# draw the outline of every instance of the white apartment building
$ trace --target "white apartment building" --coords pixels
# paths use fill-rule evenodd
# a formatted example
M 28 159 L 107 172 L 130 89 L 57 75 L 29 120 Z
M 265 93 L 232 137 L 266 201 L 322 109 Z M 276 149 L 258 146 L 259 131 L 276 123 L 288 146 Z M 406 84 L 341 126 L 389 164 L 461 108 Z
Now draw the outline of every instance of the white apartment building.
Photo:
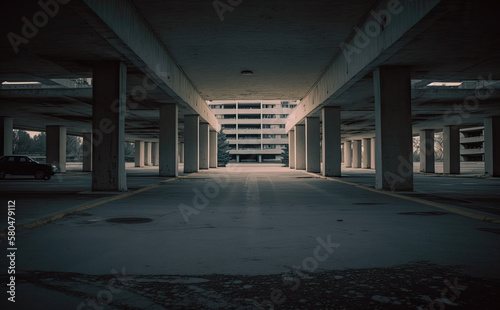
M 288 135 L 285 130 L 285 126 L 288 116 L 297 105 L 299 101 L 269 100 L 243 100 L 231 101 L 225 100 L 215 101 L 216 100 L 207 102 L 221 125 L 223 131 L 227 137 L 231 148 L 230 153 L 233 161 L 240 162 L 280 162 L 282 149 L 288 144 Z

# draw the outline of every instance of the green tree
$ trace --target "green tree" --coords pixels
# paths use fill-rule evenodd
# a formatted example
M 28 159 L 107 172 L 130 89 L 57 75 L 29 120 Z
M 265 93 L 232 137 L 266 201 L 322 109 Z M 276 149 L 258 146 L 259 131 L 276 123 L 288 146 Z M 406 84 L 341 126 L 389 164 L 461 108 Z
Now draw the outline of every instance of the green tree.
M 41 132 L 40 134 L 34 136 L 33 139 L 32 150 L 32 154 L 41 155 L 45 156 L 46 152 L 46 134 L 45 132 Z
M 230 148 L 229 143 L 225 134 L 222 129 L 218 135 L 218 166 L 223 167 L 230 161 L 231 157 L 229 153 Z
M 283 163 L 285 167 L 288 167 L 289 165 L 289 146 L 287 143 L 283 149 L 282 148 L 281 158 L 282 165 Z
M 125 161 L 128 162 L 135 162 L 135 144 L 133 143 L 125 142 Z
M 32 140 L 28 133 L 26 131 L 20 130 L 13 130 L 13 139 L 12 143 L 13 149 L 13 154 L 23 154 L 23 155 L 32 153 L 31 152 L 32 144 Z

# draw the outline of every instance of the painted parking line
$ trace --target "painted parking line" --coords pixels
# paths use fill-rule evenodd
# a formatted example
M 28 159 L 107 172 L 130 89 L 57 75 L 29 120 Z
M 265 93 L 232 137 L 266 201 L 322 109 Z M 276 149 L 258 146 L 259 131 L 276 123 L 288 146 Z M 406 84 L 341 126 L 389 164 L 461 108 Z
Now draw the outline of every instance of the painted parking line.
M 16 227 L 16 231 L 19 231 L 33 228 L 45 225 L 49 223 L 64 217 L 68 215 L 86 210 L 102 205 L 118 200 L 133 196 L 146 191 L 160 187 L 162 183 L 165 183 L 177 180 L 177 178 L 172 178 L 160 182 L 160 184 L 151 185 L 134 191 L 110 197 L 107 197 L 91 203 L 84 204 L 68 210 L 60 211 L 56 213 L 41 219 L 35 220 L 31 222 L 17 226 Z M 3 238 L 7 236 L 8 230 L 6 229 L 0 232 L 0 238 Z
M 413 197 L 410 197 L 392 192 L 385 191 L 379 190 L 355 183 L 350 182 L 338 179 L 339 178 L 326 177 L 313 173 L 303 171 L 304 173 L 316 176 L 332 181 L 356 187 L 361 189 L 388 196 L 418 203 L 434 207 L 451 212 L 464 216 L 471 218 L 496 224 L 500 224 L 500 218 L 472 212 L 460 209 L 456 207 Z

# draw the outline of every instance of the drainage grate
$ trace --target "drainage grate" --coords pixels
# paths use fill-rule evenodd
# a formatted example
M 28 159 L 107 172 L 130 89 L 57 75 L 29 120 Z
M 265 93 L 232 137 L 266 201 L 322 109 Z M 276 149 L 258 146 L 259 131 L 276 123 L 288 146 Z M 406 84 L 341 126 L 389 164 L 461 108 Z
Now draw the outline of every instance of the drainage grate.
M 148 218 L 110 218 L 112 219 L 108 219 L 105 221 L 111 223 L 128 224 L 139 224 L 152 222 L 152 219 Z
M 428 216 L 441 215 L 445 215 L 450 213 L 434 211 L 430 211 L 428 212 L 409 212 L 399 213 L 397 214 L 406 215 L 417 215 Z
M 491 232 L 493 233 L 500 234 L 500 228 L 476 228 L 481 231 Z

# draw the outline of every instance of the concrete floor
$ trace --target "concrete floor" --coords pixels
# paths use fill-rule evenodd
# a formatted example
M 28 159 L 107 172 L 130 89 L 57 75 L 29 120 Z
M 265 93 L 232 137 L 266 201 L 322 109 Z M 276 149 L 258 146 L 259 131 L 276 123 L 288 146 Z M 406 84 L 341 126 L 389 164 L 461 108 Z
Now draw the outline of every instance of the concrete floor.
M 113 197 L 118 198 L 36 228 L 18 231 L 16 264 L 19 275 L 16 309 L 27 309 L 41 304 L 55 309 L 81 308 L 132 309 L 270 309 L 272 304 L 279 309 L 405 309 L 454 304 L 453 309 L 494 309 L 500 300 L 496 295 L 500 286 L 500 230 L 498 225 L 465 216 L 463 211 L 494 217 L 498 207 L 498 179 L 415 176 L 415 192 L 391 195 L 370 190 L 374 182 L 373 171 L 346 169 L 341 182 L 273 165 L 235 165 L 189 175 L 168 182 L 156 176 L 154 168 L 128 170 L 129 188 L 149 188 L 126 196 L 88 193 L 89 175 L 70 175 L 44 182 L 14 179 L 1 181 L 1 200 L 16 199 L 18 223 L 30 214 L 35 218 L 43 213 L 58 213 L 56 205 L 64 205 L 65 209 Z M 415 197 L 453 210 L 447 210 L 423 203 Z M 465 202 L 484 198 L 476 207 Z M 1 259 L 0 268 L 7 271 L 7 260 Z M 444 290 L 448 299 L 440 299 Z

